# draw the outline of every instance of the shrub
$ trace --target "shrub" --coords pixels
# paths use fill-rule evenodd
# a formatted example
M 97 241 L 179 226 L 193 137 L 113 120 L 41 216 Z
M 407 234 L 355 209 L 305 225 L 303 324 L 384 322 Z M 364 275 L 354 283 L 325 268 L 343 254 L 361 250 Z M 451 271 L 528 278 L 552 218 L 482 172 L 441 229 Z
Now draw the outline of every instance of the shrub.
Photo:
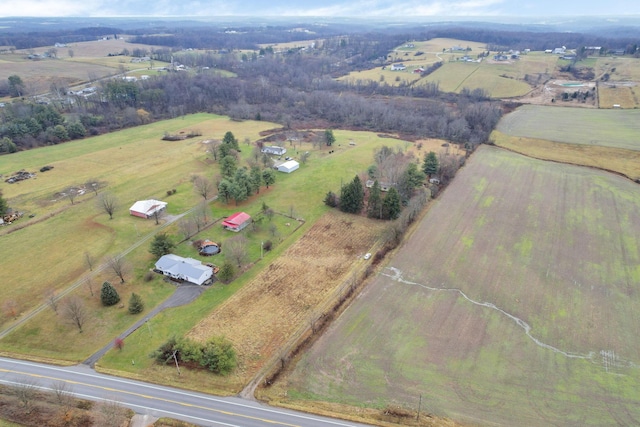
M 237 360 L 236 353 L 230 342 L 222 337 L 215 337 L 204 344 L 185 338 L 178 339 L 172 337 L 149 356 L 157 362 L 163 364 L 172 363 L 174 354 L 179 362 L 191 363 L 208 370 L 216 374 L 223 375 L 230 373 L 237 365 Z
M 266 241 L 265 241 L 263 245 L 263 249 L 266 251 L 270 251 L 271 250 L 273 245 L 272 242 L 273 241 L 268 240 Z
M 120 301 L 120 297 L 115 288 L 108 282 L 104 282 L 101 289 L 101 301 L 104 306 L 111 306 L 116 304 Z
M 220 270 L 217 275 L 218 279 L 224 283 L 226 283 L 230 282 L 233 278 L 235 274 L 235 269 L 234 265 L 228 262 L 225 262 L 220 269 Z
M 152 271 L 148 271 L 144 274 L 143 279 L 145 282 L 149 282 L 153 280 L 155 276 L 154 272 Z

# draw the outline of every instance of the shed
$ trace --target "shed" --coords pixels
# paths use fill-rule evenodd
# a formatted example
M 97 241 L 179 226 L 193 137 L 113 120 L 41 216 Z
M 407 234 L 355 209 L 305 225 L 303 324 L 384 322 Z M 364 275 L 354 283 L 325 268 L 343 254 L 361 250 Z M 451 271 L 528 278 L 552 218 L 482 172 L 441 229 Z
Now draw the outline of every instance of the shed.
M 213 268 L 203 265 L 200 261 L 190 258 L 184 258 L 173 254 L 169 254 L 161 257 L 155 264 L 155 270 L 165 275 L 174 279 L 182 280 L 199 285 L 205 284 L 210 281 L 213 275 Z
M 293 160 L 289 160 L 277 166 L 277 170 L 281 172 L 290 173 L 298 169 L 299 168 L 299 164 L 297 161 Z
M 147 219 L 153 217 L 157 213 L 159 213 L 165 210 L 168 202 L 157 201 L 159 200 L 150 199 L 150 200 L 137 201 L 135 204 L 130 207 L 130 215 L 131 215 Z
M 231 231 L 238 232 L 243 229 L 251 223 L 251 217 L 247 213 L 241 212 L 237 212 L 230 216 L 225 219 L 222 223 L 223 228 Z

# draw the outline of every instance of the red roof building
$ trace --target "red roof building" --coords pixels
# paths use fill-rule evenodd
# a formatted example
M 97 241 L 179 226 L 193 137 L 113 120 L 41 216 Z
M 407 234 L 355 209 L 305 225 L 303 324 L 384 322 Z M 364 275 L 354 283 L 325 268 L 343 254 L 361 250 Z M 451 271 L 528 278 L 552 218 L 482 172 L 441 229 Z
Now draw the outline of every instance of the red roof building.
M 238 212 L 226 218 L 222 223 L 223 228 L 236 232 L 240 231 L 250 224 L 252 218 L 246 213 L 242 212 Z

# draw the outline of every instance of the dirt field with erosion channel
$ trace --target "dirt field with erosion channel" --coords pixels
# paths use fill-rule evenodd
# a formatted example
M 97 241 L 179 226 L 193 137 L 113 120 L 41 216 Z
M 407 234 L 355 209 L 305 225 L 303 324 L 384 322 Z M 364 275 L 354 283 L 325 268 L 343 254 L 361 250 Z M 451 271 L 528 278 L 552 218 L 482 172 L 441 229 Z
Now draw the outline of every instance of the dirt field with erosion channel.
M 640 425 L 640 343 L 635 336 L 640 328 L 640 255 L 637 244 L 640 234 L 640 201 L 637 184 L 625 178 L 591 169 L 536 160 L 493 147 L 481 146 L 382 271 L 277 386 L 279 402 L 290 405 L 312 405 L 322 401 L 377 409 L 395 403 L 415 412 L 421 399 L 421 411 L 476 425 Z

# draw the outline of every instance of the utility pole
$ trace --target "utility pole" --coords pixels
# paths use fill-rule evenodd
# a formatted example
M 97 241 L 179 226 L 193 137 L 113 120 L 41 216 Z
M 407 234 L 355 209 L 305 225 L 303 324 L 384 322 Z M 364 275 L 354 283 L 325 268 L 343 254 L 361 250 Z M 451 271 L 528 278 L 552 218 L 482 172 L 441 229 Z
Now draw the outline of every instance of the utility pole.
M 263 257 L 263 247 L 264 243 L 265 242 L 261 241 L 261 260 Z
M 177 351 L 178 350 L 174 350 L 173 354 L 172 355 L 174 359 L 178 374 L 179 375 L 181 375 L 177 359 L 176 355 Z
M 420 414 L 421 408 L 421 404 L 422 396 L 420 393 L 419 399 L 419 403 L 417 415 L 417 419 L 415 420 L 419 421 Z

